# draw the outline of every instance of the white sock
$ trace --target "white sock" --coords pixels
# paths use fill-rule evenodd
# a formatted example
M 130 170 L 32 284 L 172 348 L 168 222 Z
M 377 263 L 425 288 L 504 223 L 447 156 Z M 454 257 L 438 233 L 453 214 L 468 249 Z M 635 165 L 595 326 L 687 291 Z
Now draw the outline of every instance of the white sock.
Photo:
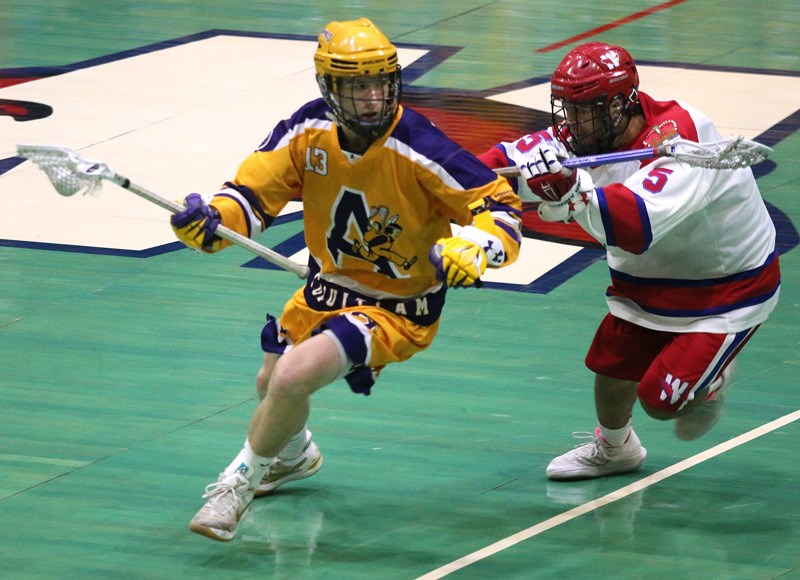
M 274 458 L 260 456 L 254 453 L 248 439 L 246 440 L 244 446 L 234 460 L 223 472 L 224 476 L 229 476 L 235 473 L 240 473 L 255 484 L 259 483 L 269 469 L 270 464 L 274 461 Z
M 620 447 L 627 441 L 631 428 L 631 420 L 630 418 L 624 427 L 617 429 L 611 429 L 599 424 L 600 433 L 604 440 L 612 447 Z
M 292 459 L 297 459 L 307 447 L 312 435 L 305 425 L 298 433 L 294 435 L 279 453 L 277 457 L 281 460 L 291 462 Z

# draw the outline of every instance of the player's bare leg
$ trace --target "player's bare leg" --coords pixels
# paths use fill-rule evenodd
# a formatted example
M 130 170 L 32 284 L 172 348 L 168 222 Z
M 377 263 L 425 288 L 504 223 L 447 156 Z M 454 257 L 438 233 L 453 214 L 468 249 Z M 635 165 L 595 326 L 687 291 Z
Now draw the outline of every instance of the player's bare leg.
M 205 496 L 207 502 L 192 520 L 189 528 L 193 531 L 219 541 L 228 541 L 234 538 L 238 526 L 254 497 L 271 491 L 286 482 L 311 476 L 318 471 L 322 463 L 322 457 L 306 426 L 310 411 L 310 398 L 314 392 L 332 382 L 341 375 L 343 363 L 341 354 L 333 339 L 325 335 L 318 335 L 299 344 L 277 360 L 272 356 L 265 356 L 265 365 L 259 373 L 260 382 L 268 377 L 266 391 L 252 418 L 245 447 L 220 476 L 218 481 L 207 486 Z M 263 392 L 263 384 L 259 382 L 259 395 Z
M 248 433 L 248 438 L 255 453 L 260 456 L 271 457 L 277 456 L 292 436 L 299 432 L 305 425 L 310 412 L 310 397 L 316 391 L 334 381 L 341 374 L 342 362 L 339 349 L 331 337 L 321 334 L 301 343 L 281 357 L 274 366 L 269 378 L 266 395 L 257 408 L 252 419 Z
M 596 374 L 594 388 L 595 404 L 598 420 L 600 425 L 609 429 L 619 429 L 625 427 L 631 419 L 633 408 L 637 400 L 637 383 L 632 381 L 619 380 Z

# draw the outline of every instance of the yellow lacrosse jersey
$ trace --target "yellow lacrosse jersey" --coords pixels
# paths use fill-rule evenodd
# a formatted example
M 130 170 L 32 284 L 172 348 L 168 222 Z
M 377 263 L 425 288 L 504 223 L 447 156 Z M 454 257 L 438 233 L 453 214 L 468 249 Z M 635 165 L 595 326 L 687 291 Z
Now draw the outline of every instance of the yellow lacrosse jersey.
M 301 195 L 304 212 L 304 236 L 310 255 L 311 281 L 317 277 L 372 298 L 402 299 L 418 296 L 441 287 L 427 253 L 440 237 L 451 237 L 450 221 L 467 226 L 474 221 L 468 205 L 481 199 L 492 217 L 488 222 L 491 232 L 503 244 L 504 265 L 513 262 L 519 253 L 521 202 L 507 182 L 450 139 L 419 113 L 401 107 L 391 128 L 358 159 L 351 162 L 340 146 L 336 126 L 330 119 L 330 110 L 322 98 L 304 105 L 292 117 L 279 123 L 258 148 L 242 162 L 234 180 L 227 183 L 211 203 L 221 212 L 223 224 L 251 237 L 266 229 L 289 200 Z M 484 216 L 473 225 L 486 229 L 488 221 Z

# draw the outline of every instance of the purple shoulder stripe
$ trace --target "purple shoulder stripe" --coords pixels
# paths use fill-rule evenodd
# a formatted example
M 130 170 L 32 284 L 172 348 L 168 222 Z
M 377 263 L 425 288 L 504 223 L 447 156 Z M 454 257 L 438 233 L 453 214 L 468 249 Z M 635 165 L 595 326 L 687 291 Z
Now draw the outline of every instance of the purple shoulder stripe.
M 426 118 L 409 107 L 404 106 L 404 114 L 392 133 L 393 138 L 403 143 L 426 158 L 441 166 L 465 189 L 472 189 L 480 187 L 492 182 L 497 178 L 496 174 L 473 155 L 449 138 Z
M 289 118 L 279 122 L 257 148 L 258 151 L 268 151 L 273 150 L 284 136 L 294 129 L 294 127 L 305 124 L 309 120 L 326 120 L 330 109 L 322 98 L 320 98 L 309 102 L 301 107 Z

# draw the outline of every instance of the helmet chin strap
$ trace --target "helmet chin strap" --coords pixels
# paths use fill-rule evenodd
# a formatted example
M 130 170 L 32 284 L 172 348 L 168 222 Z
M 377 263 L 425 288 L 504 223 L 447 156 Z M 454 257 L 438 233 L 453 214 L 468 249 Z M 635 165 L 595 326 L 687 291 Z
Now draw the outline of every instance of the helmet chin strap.
M 620 124 L 620 129 L 615 131 L 609 152 L 626 145 L 639 134 L 642 128 L 642 118 L 640 115 L 641 110 L 638 103 L 637 92 L 631 98 L 628 105 L 621 114 Z

